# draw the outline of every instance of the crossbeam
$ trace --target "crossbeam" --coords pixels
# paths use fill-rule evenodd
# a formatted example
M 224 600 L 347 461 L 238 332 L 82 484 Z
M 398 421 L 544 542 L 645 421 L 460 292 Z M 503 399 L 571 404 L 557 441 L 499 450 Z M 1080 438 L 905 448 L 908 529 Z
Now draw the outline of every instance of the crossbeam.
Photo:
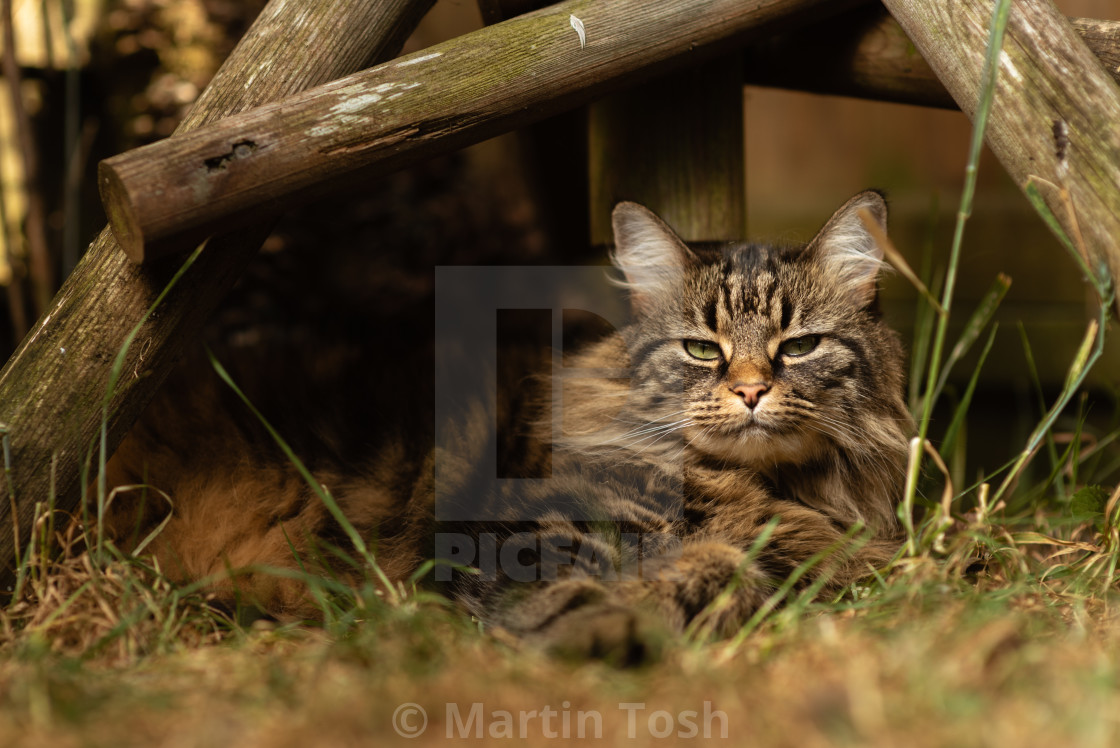
M 805 21 L 852 6 L 851 2 L 831 0 L 677 0 L 671 3 L 642 0 L 569 0 L 485 28 L 179 138 L 153 143 L 101 162 L 100 189 L 116 236 L 129 256 L 138 261 L 182 249 L 216 231 L 227 230 L 283 206 L 350 189 L 387 172 L 521 126 L 601 96 L 605 91 L 728 51 L 794 17 Z
M 896 20 L 881 7 L 868 7 L 832 20 L 773 36 L 750 46 L 745 53 L 744 83 L 787 89 L 957 110 L 957 103 Z M 1071 17 L 1069 24 L 1097 59 L 1100 66 L 1115 80 L 1120 82 L 1120 21 Z

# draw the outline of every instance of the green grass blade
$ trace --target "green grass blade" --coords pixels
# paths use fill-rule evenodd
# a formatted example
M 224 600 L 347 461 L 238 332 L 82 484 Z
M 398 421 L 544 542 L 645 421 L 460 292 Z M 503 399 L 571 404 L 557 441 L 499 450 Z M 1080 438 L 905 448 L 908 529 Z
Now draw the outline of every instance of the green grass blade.
M 940 451 L 943 456 L 954 453 L 957 439 L 962 429 L 978 383 L 979 377 L 994 342 L 998 329 L 998 325 L 993 325 L 965 390 L 955 411 L 942 443 Z
M 96 547 L 99 556 L 103 551 L 102 544 L 104 525 L 105 503 L 107 499 L 107 491 L 105 466 L 108 460 L 107 438 L 110 402 L 116 393 L 117 385 L 123 372 L 128 352 L 143 326 L 201 254 L 208 242 L 204 242 L 195 248 L 164 287 L 148 309 L 126 337 L 114 360 L 102 404 L 102 421 L 99 439 L 99 461 L 100 469 L 98 473 L 97 496 L 98 507 Z
M 1010 0 L 998 0 L 992 17 L 981 78 L 980 100 L 975 114 L 965 179 L 942 296 L 942 308 L 944 312 L 937 321 L 927 375 L 922 415 L 918 424 L 918 441 L 923 444 L 927 438 L 935 399 L 933 395 L 940 377 L 940 370 L 960 259 L 964 228 L 972 209 L 979 163 L 988 118 L 993 100 L 999 67 L 998 63 L 1010 9 Z M 903 504 L 912 508 L 921 468 L 921 451 L 919 447 L 916 459 L 911 461 L 907 477 L 907 491 Z
M 1024 190 L 1026 196 L 1038 214 L 1050 229 L 1058 238 L 1060 242 L 1077 264 L 1087 279 L 1096 287 L 1101 287 L 1101 281 L 1089 266 L 1070 238 L 1065 232 L 1045 201 L 1033 180 L 1029 180 Z
M 1021 470 L 1030 459 L 1057 419 L 1084 380 L 1092 366 L 1103 353 L 1108 312 L 1112 302 L 1110 297 L 1108 303 L 1101 305 L 1100 318 L 1091 321 L 1078 352 L 1068 371 L 1065 385 L 1057 400 L 1034 430 L 1025 447 L 993 498 L 997 502 L 1018 477 Z
M 394 587 L 379 567 L 360 534 L 345 515 L 330 492 L 316 479 L 281 436 L 264 417 L 235 383 L 225 369 L 208 348 L 207 353 L 212 367 L 218 375 L 233 391 L 265 428 L 284 454 L 343 530 L 359 555 L 384 585 L 389 594 L 394 594 Z
M 1011 278 L 1000 272 L 967 322 L 957 343 L 949 354 L 933 393 L 933 400 L 937 400 L 944 388 L 951 372 L 956 365 L 969 351 L 979 337 L 983 330 L 988 325 L 1011 286 Z

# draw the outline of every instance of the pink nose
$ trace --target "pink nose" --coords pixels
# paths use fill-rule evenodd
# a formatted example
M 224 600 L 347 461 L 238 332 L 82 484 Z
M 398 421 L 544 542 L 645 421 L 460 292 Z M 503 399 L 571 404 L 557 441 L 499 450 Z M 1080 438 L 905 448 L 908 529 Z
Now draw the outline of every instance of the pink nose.
M 730 389 L 742 398 L 747 407 L 752 409 L 757 406 L 761 397 L 770 389 L 767 384 L 758 382 L 750 384 L 740 382 L 736 382 Z

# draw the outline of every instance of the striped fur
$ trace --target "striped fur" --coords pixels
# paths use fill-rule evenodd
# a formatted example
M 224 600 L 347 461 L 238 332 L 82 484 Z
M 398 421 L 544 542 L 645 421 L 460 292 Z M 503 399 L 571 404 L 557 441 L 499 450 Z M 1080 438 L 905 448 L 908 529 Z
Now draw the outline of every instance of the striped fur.
M 688 249 L 655 215 L 635 204 L 623 203 L 615 211 L 616 248 L 614 259 L 632 296 L 636 322 L 585 350 L 573 365 L 588 368 L 630 368 L 630 380 L 574 379 L 564 400 L 565 437 L 554 449 L 551 481 L 500 499 L 540 515 L 527 529 L 540 538 L 534 558 L 541 564 L 543 581 L 519 585 L 501 574 L 489 581 L 465 574 L 456 592 L 480 618 L 561 650 L 629 660 L 643 656 L 649 619 L 676 631 L 696 621 L 722 634 L 741 626 L 795 569 L 818 555 L 828 557 L 802 578 L 803 585 L 824 574 L 828 589 L 839 589 L 886 561 L 897 547 L 896 501 L 900 495 L 911 422 L 903 400 L 903 353 L 896 336 L 882 323 L 873 303 L 882 256 L 856 215 L 864 207 L 885 224 L 886 208 L 880 195 L 867 191 L 847 202 L 806 247 L 779 247 L 741 243 Z M 574 520 L 555 510 L 576 498 L 594 519 Z M 709 361 L 689 354 L 685 340 L 706 342 L 719 352 Z M 770 521 L 778 521 L 772 536 L 759 548 L 759 536 Z M 864 527 L 859 544 L 845 542 Z

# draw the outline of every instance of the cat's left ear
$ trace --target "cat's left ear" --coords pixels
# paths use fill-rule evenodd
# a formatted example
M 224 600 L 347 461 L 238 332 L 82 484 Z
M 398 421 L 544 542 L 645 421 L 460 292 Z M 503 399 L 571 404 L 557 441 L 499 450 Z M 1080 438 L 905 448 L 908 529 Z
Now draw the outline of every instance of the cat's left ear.
M 885 265 L 882 250 L 861 219 L 859 213 L 864 208 L 885 233 L 887 221 L 887 206 L 882 195 L 875 191 L 865 191 L 848 200 L 830 219 L 809 245 L 808 249 L 824 267 L 826 276 L 834 280 L 861 309 L 873 302 L 876 296 L 878 275 Z

